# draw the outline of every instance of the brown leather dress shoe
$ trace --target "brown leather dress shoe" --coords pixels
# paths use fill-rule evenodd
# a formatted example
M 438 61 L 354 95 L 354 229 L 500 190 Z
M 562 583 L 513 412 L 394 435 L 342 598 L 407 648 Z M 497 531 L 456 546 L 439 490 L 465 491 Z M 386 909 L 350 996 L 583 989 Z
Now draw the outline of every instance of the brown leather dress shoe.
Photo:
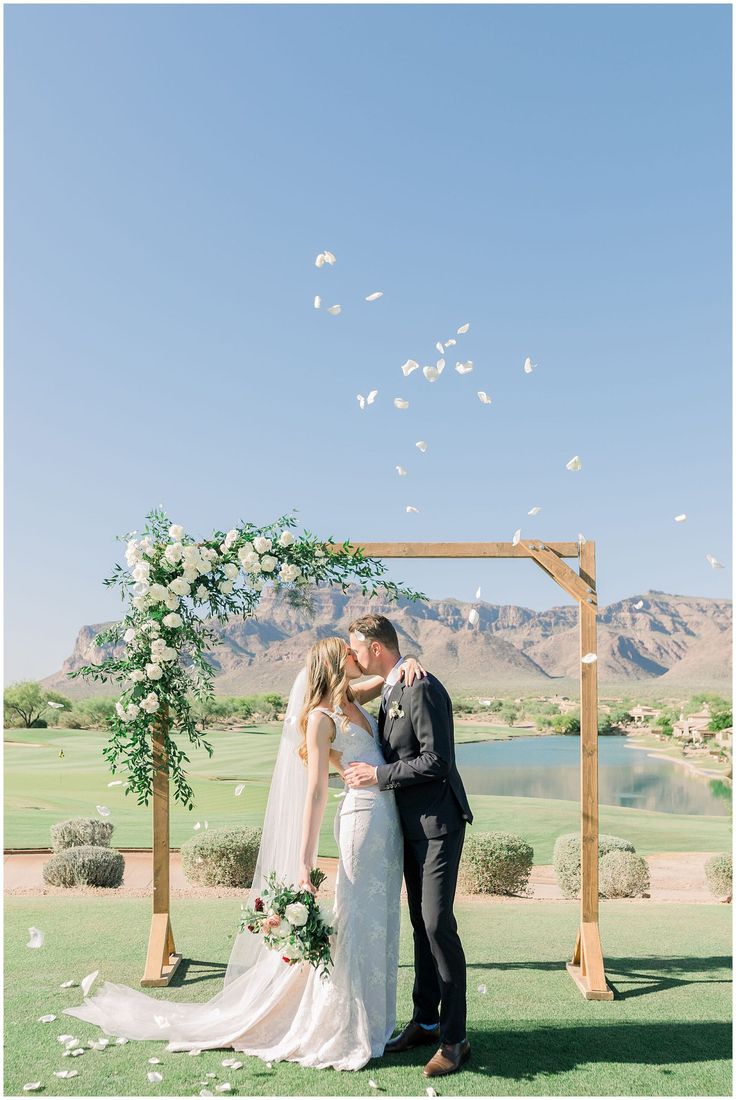
M 384 1048 L 384 1054 L 400 1053 L 421 1045 L 434 1044 L 439 1038 L 439 1023 L 431 1030 L 422 1026 L 412 1019 L 399 1034 L 389 1041 Z
M 466 1038 L 461 1043 L 453 1044 L 442 1044 L 437 1052 L 423 1069 L 423 1075 L 428 1078 L 444 1076 L 457 1072 L 469 1058 L 471 1050 L 469 1042 Z

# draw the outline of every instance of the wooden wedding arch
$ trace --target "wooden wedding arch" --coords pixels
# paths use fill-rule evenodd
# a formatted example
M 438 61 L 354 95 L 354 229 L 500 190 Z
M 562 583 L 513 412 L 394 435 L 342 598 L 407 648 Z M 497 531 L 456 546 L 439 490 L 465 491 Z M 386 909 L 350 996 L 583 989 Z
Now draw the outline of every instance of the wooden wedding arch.
M 580 920 L 572 956 L 565 966 L 586 1000 L 613 1000 L 613 992 L 606 979 L 599 927 L 599 898 L 598 853 L 599 831 L 598 787 L 598 689 L 597 662 L 580 663 L 581 715 L 581 879 Z M 459 559 L 530 558 L 578 602 L 580 657 L 597 652 L 597 605 L 595 547 L 594 541 L 544 543 L 535 539 L 516 542 L 447 543 L 369 542 L 356 545 L 368 558 L 451 558 Z M 168 986 L 182 956 L 176 952 L 170 918 L 169 850 L 169 782 L 163 731 L 168 716 L 164 713 L 153 737 L 153 914 L 142 986 Z M 565 563 L 566 558 L 578 559 L 578 572 Z

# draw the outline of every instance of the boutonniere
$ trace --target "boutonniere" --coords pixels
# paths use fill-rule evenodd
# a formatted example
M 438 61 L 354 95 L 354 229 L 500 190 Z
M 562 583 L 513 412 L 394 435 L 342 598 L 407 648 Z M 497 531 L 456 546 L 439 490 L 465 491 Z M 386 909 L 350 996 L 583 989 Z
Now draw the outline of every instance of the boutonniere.
M 393 720 L 404 717 L 404 712 L 398 701 L 393 701 L 389 709 L 389 717 Z

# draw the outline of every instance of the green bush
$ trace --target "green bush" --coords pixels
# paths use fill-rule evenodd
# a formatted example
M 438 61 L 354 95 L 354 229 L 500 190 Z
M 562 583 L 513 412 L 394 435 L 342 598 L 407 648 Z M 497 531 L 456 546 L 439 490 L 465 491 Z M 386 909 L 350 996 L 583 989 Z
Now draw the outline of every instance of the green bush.
M 80 846 L 109 847 L 114 827 L 112 823 L 97 819 L 75 818 L 52 825 L 50 831 L 53 851 L 57 852 L 67 849 Z
M 580 836 L 579 832 L 560 835 L 555 842 L 553 853 L 553 864 L 558 883 L 565 898 L 579 898 L 581 883 L 581 869 Z M 599 834 L 599 859 L 610 852 L 618 850 L 632 852 L 636 851 L 633 844 L 621 838 L 605 834 Z
M 555 733 L 567 735 L 580 735 L 580 716 L 574 713 L 558 714 L 552 718 L 552 727 Z
M 705 865 L 705 874 L 709 889 L 715 897 L 722 898 L 732 895 L 732 856 L 725 853 L 721 853 L 710 858 Z
M 459 874 L 462 892 L 473 894 L 481 893 L 498 895 L 521 894 L 526 892 L 533 861 L 533 847 L 520 837 L 508 832 L 473 833 L 465 839 Z
M 208 830 L 184 842 L 181 847 L 182 869 L 188 881 L 198 885 L 249 888 L 252 883 L 261 836 L 261 829 L 251 827 L 239 827 Z
M 601 857 L 599 865 L 599 881 L 600 897 L 607 898 L 637 897 L 649 891 L 650 881 L 648 865 L 643 858 L 628 850 L 611 850 Z
M 43 868 L 43 878 L 48 884 L 61 887 L 88 886 L 115 888 L 122 884 L 124 869 L 124 859 L 121 853 L 106 847 L 85 845 L 65 849 L 54 854 Z

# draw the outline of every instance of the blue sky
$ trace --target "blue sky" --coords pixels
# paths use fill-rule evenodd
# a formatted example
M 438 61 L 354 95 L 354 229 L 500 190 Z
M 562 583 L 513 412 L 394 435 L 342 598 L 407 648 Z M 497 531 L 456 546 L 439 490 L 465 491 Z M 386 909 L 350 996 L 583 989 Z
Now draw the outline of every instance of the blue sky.
M 100 585 L 120 551 L 114 535 L 141 526 L 146 510 L 158 504 L 197 535 L 244 518 L 266 523 L 294 506 L 312 531 L 356 540 L 509 540 L 514 530 L 548 540 L 596 538 L 602 604 L 648 589 L 721 597 L 730 595 L 730 9 L 726 6 L 37 6 L 6 6 L 6 678 L 46 676 L 70 653 L 79 626 L 117 615 L 120 602 Z M 568 600 L 532 562 L 405 562 L 392 573 L 434 595 L 470 598 L 481 583 L 485 600 L 543 608 Z M 470 321 L 437 384 L 399 371 L 406 358 L 435 362 L 434 344 Z M 314 294 L 344 307 L 338 318 L 312 308 Z M 378 388 L 376 404 L 361 414 L 355 394 Z M 316 270 L 313 258 L 327 248 L 337 265 Z M 470 358 L 476 370 L 460 378 L 453 364 Z M 708 567 L 706 552 L 727 564 L 721 572 Z M 530 376 L 521 369 L 528 354 L 538 366 Z M 393 409 L 396 395 L 411 401 L 407 411 Z M 583 471 L 564 469 L 578 453 Z

